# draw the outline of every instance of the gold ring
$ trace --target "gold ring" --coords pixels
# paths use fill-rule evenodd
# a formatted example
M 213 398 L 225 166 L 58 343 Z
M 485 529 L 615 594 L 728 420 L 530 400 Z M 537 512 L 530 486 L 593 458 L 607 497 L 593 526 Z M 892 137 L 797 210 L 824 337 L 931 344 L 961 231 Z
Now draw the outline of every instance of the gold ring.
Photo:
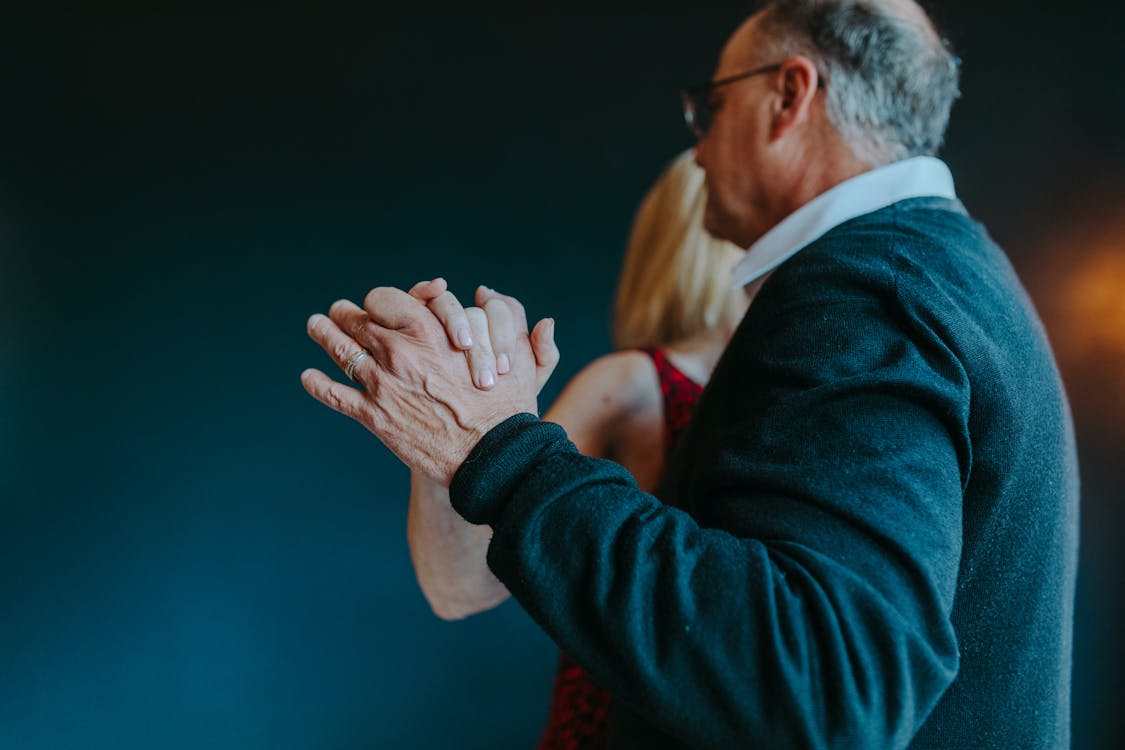
M 350 379 L 354 381 L 353 375 L 355 367 L 361 359 L 369 355 L 368 351 L 364 349 L 360 349 L 350 356 L 346 363 L 344 368 L 346 376 Z

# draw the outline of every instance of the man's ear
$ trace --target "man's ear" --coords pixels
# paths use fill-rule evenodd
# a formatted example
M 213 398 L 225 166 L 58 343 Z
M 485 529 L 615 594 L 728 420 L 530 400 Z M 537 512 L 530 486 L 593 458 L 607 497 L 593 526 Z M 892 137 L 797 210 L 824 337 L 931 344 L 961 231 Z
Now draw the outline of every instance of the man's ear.
M 776 91 L 778 95 L 772 120 L 771 137 L 775 140 L 782 137 L 793 128 L 807 122 L 812 104 L 821 86 L 820 75 L 814 63 L 807 57 L 796 55 L 788 58 L 782 62 L 775 79 Z

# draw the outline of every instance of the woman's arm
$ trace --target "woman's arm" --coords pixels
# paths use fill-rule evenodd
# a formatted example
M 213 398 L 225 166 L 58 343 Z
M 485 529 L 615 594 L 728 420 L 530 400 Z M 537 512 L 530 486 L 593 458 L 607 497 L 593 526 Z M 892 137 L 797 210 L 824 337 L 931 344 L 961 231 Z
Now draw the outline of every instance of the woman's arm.
M 460 619 L 495 607 L 508 597 L 508 590 L 490 571 L 485 560 L 492 533 L 488 526 L 469 524 L 451 507 L 447 488 L 415 472 L 412 477 L 407 529 L 410 552 L 421 589 L 436 615 L 447 620 Z M 618 446 L 628 443 L 635 449 L 645 441 L 658 441 L 643 453 L 661 458 L 660 444 L 662 415 L 659 386 L 650 358 L 642 352 L 628 351 L 603 356 L 586 367 L 568 384 L 544 418 L 560 424 L 580 452 L 593 457 L 618 457 Z M 654 481 L 660 467 L 639 461 L 631 468 L 642 482 Z
M 495 607 L 508 597 L 508 591 L 488 569 L 485 558 L 492 531 L 488 526 L 469 524 L 451 508 L 448 488 L 421 474 L 412 471 L 407 526 L 407 534 L 411 557 L 419 585 L 435 614 L 445 620 L 456 620 Z
M 437 616 L 447 620 L 460 619 L 496 606 L 508 597 L 508 591 L 487 568 L 486 555 L 492 532 L 489 527 L 469 524 L 450 507 L 448 490 L 439 483 L 417 472 L 412 472 L 407 525 L 408 544 L 416 576 L 424 595 Z M 496 358 L 505 359 L 516 337 L 516 322 L 506 315 L 508 306 L 491 304 L 496 301 L 508 302 L 509 298 L 483 286 L 478 288 L 475 296 L 479 307 L 465 310 L 450 292 L 444 279 L 438 278 L 416 284 L 408 294 L 424 302 L 442 322 L 452 345 L 465 351 L 475 386 L 488 389 L 480 376 L 487 371 L 506 372 Z M 553 320 L 541 320 L 530 333 L 530 341 L 536 360 L 538 387 L 542 388 L 559 360 L 559 353 L 553 338 Z

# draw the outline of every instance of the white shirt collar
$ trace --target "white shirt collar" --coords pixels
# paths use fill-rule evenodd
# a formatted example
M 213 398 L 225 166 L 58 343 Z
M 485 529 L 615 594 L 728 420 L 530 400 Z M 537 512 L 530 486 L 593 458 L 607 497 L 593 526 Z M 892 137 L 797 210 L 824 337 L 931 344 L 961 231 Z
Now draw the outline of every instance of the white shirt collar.
M 836 185 L 799 208 L 771 229 L 749 248 L 745 256 L 734 268 L 731 289 L 740 288 L 771 271 L 833 228 L 851 219 L 909 198 L 933 196 L 956 199 L 952 176 L 944 162 L 934 157 L 921 156 L 906 159 L 864 173 Z

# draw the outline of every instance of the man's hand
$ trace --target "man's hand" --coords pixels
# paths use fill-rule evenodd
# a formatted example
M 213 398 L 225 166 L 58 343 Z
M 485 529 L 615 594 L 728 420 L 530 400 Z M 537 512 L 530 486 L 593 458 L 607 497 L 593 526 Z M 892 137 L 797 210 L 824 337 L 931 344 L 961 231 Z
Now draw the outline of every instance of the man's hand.
M 334 381 L 318 370 L 310 369 L 302 373 L 302 384 L 315 399 L 363 424 L 411 468 L 447 486 L 461 464 L 484 434 L 508 417 L 521 412 L 538 413 L 536 401 L 540 369 L 532 353 L 523 307 L 513 300 L 498 296 L 492 306 L 502 305 L 512 324 L 511 348 L 508 353 L 508 370 L 487 392 L 474 387 L 466 368 L 464 352 L 452 344 L 441 321 L 418 299 L 398 289 L 384 287 L 372 290 L 365 299 L 365 310 L 343 299 L 333 304 L 327 317 L 317 314 L 308 319 L 308 334 L 345 370 L 351 363 L 353 379 L 366 390 L 359 390 Z

